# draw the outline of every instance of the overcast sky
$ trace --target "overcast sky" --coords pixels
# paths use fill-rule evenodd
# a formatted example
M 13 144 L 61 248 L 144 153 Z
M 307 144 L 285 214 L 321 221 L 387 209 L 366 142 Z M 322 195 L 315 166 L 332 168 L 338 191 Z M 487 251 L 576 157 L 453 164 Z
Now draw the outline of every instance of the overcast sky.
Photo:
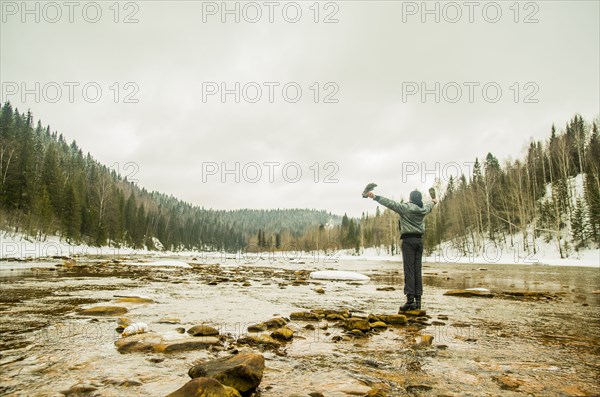
M 1 102 L 8 100 L 21 111 L 28 110 L 106 165 L 111 165 L 149 190 L 157 190 L 208 208 L 314 208 L 357 216 L 376 207 L 359 195 L 368 182 L 378 183 L 377 193 L 398 199 L 405 198 L 414 187 L 426 191 L 436 176 L 442 179 L 470 170 L 470 162 L 491 152 L 502 162 L 521 156 L 530 139 L 547 139 L 552 122 L 560 128 L 577 112 L 589 121 L 598 117 L 600 106 L 600 1 L 568 1 L 524 2 L 427 2 L 427 11 L 420 1 L 248 2 L 220 2 L 182 1 L 84 2 L 1 2 L 0 62 Z

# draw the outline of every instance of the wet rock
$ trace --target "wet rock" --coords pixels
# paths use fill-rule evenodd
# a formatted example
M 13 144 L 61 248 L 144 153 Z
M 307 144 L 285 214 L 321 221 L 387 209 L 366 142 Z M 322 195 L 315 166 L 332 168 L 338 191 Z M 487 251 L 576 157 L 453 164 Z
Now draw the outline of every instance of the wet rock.
M 267 325 L 264 323 L 258 323 L 260 324 L 256 324 L 248 326 L 247 330 L 249 331 L 247 332 L 255 332 L 253 333 L 265 331 L 267 330 Z
M 364 331 L 365 332 L 371 330 L 371 326 L 367 319 L 361 318 L 357 318 L 354 317 L 347 319 L 344 325 L 344 328 L 349 331 L 356 330 Z
M 241 285 L 244 287 L 248 287 L 252 285 L 252 284 L 248 281 L 245 282 Z
M 449 296 L 470 297 L 493 297 L 493 294 L 488 289 L 482 288 L 470 288 L 468 289 L 463 289 L 449 290 L 443 294 Z
M 115 341 L 115 345 L 120 353 L 148 352 L 155 353 L 168 353 L 178 351 L 202 349 L 219 343 L 219 339 L 214 337 L 188 338 L 177 340 L 165 341 L 159 334 L 147 332 L 149 333 L 138 334 L 122 338 Z
M 79 310 L 79 315 L 103 316 L 115 316 L 124 314 L 128 312 L 128 308 L 117 306 L 97 306 L 86 309 Z
M 407 322 L 407 318 L 405 315 L 401 314 L 394 314 L 390 315 L 378 315 L 377 317 L 386 324 L 397 325 L 405 324 Z
M 420 336 L 420 340 L 419 344 L 423 346 L 428 346 L 432 345 L 434 337 L 433 335 L 428 334 L 424 334 Z
M 323 393 L 319 392 L 312 392 L 308 394 L 310 397 L 325 397 Z
M 288 327 L 283 327 L 278 329 L 271 333 L 271 337 L 275 339 L 281 340 L 288 341 L 292 339 L 294 334 L 294 331 Z
M 310 330 L 314 330 L 316 329 L 314 325 L 312 324 L 308 324 L 304 326 L 305 329 Z
M 205 337 L 197 337 L 193 339 L 186 339 L 170 341 L 164 342 L 154 346 L 155 351 L 161 353 L 167 353 L 183 351 L 203 349 L 216 345 L 220 342 L 219 339 L 211 336 Z
M 375 289 L 378 291 L 395 291 L 395 288 L 390 286 L 391 287 L 381 287 Z
M 283 326 L 287 324 L 287 322 L 284 318 L 278 317 L 277 317 L 264 322 L 268 329 L 278 328 Z
M 224 385 L 232 387 L 238 391 L 243 395 L 248 395 L 255 391 L 262 379 L 264 368 L 264 358 L 262 355 L 253 353 L 242 353 L 235 355 L 214 360 L 204 363 L 196 365 L 190 369 L 188 373 L 190 377 L 194 378 L 203 377 L 208 377 L 216 379 Z
M 402 313 L 406 315 L 406 316 L 419 317 L 425 316 L 427 311 L 419 309 L 414 309 L 416 310 L 409 310 Z
M 331 314 L 327 314 L 325 318 L 329 321 L 345 321 L 347 317 L 340 314 L 332 313 Z
M 358 329 L 353 329 L 350 331 L 350 335 L 356 338 L 360 338 L 365 336 L 365 333 L 362 331 Z
M 214 336 L 219 335 L 219 331 L 215 328 L 207 325 L 202 324 L 200 325 L 196 325 L 186 331 L 189 335 L 197 337 L 198 336 Z
M 320 317 L 326 317 L 330 315 L 335 315 L 340 316 L 344 318 L 346 318 L 350 317 L 350 312 L 347 310 L 342 310 L 322 309 L 315 309 L 310 311 L 315 314 L 316 314 Z
M 171 318 L 167 317 L 159 320 L 158 323 L 165 324 L 180 324 L 181 322 L 182 321 L 178 318 Z
M 319 289 L 315 289 L 314 291 L 319 294 L 324 294 L 325 292 L 326 291 L 322 288 L 317 288 Z
M 149 332 L 149 326 L 145 323 L 141 322 L 137 322 L 132 324 L 131 324 L 124 329 L 122 333 L 122 337 L 125 337 L 138 334 Z
M 385 322 L 381 321 L 376 321 L 371 323 L 370 324 L 371 328 L 376 329 L 383 329 L 388 328 L 388 326 Z
M 185 332 L 185 328 L 183 327 L 179 327 L 175 328 L 175 331 L 181 334 L 184 334 Z
M 261 347 L 265 349 L 271 349 L 275 350 L 281 347 L 281 344 L 270 336 L 265 334 L 258 336 L 250 336 L 239 338 L 237 341 L 238 344 L 243 345 L 254 346 Z
M 166 397 L 238 397 L 242 397 L 236 389 L 222 384 L 215 379 L 202 377 L 200 378 L 193 379 L 177 390 L 167 395 Z
M 293 320 L 298 321 L 319 321 L 320 317 L 316 313 L 310 312 L 295 312 L 290 314 L 290 318 Z

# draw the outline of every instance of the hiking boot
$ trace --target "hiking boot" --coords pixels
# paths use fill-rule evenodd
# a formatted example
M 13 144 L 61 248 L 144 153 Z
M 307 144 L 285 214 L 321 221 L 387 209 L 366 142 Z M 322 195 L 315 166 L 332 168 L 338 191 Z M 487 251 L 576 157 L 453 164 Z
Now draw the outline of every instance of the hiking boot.
M 417 307 L 414 298 L 414 296 L 410 295 L 408 295 L 407 298 L 407 302 L 402 306 L 400 306 L 399 310 L 399 314 L 401 312 L 403 312 L 416 309 Z
M 415 297 L 415 301 L 416 309 L 421 309 L 421 297 L 420 295 Z

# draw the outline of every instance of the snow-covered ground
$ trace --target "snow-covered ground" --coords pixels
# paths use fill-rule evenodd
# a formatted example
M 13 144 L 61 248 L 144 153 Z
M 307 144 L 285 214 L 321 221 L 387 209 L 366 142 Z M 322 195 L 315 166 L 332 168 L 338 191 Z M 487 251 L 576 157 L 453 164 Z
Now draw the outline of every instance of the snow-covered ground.
M 121 259 L 141 255 L 146 255 L 154 257 L 193 259 L 215 263 L 233 262 L 238 263 L 254 263 L 258 260 L 301 263 L 314 262 L 315 258 L 325 263 L 334 263 L 340 260 L 373 261 L 401 261 L 402 257 L 398 254 L 392 256 L 383 248 L 369 248 L 362 250 L 360 255 L 355 255 L 353 250 L 342 250 L 325 255 L 321 253 L 276 252 L 257 254 L 227 254 L 219 252 L 210 253 L 191 251 L 182 251 L 178 252 L 139 250 L 128 248 L 102 247 L 92 247 L 84 245 L 72 245 L 55 237 L 48 237 L 46 241 L 35 241 L 22 235 L 0 232 L 0 260 L 11 258 L 40 258 L 57 256 L 64 257 L 101 255 Z M 546 243 L 541 237 L 536 242 L 536 253 L 527 254 L 516 236 L 514 248 L 501 249 L 491 242 L 484 244 L 480 254 L 463 255 L 459 253 L 448 244 L 442 244 L 442 249 L 432 255 L 424 257 L 424 262 L 443 263 L 504 264 L 528 264 L 570 266 L 600 267 L 600 249 L 591 249 L 569 252 L 569 258 L 562 259 L 554 242 Z M 156 264 L 167 267 L 171 262 L 164 261 Z M 182 262 L 172 263 L 182 267 Z

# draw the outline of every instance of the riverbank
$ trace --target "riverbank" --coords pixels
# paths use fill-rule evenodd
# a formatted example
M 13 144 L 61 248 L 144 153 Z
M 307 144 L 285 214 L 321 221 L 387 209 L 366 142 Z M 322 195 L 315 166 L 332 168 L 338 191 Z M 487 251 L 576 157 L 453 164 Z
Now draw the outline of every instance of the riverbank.
M 233 351 L 247 349 L 265 356 L 265 372 L 259 387 L 260 397 L 303 396 L 316 392 L 331 397 L 365 395 L 374 388 L 389 396 L 414 395 L 515 395 L 564 396 L 600 393 L 595 381 L 600 374 L 600 315 L 599 274 L 596 269 L 517 265 L 424 264 L 424 315 L 402 324 L 389 324 L 380 330 L 367 330 L 361 335 L 321 316 L 305 322 L 291 313 L 325 310 L 347 311 L 354 318 L 395 314 L 402 299 L 402 279 L 397 262 L 341 260 L 334 264 L 292 263 L 280 260 L 244 263 L 206 264 L 199 260 L 184 260 L 192 268 L 167 266 L 138 266 L 166 259 L 149 256 L 139 256 L 117 262 L 111 257 L 47 261 L 43 267 L 36 262 L 18 263 L 29 268 L 1 270 L 0 317 L 3 328 L 0 356 L 3 395 L 58 395 L 62 392 L 89 389 L 92 396 L 163 396 L 183 386 L 189 379 L 187 373 L 194 363 L 226 356 Z M 201 348 L 184 351 L 119 353 L 114 342 L 122 337 L 115 331 L 118 316 L 147 324 L 150 331 L 171 342 L 197 324 L 207 324 L 218 330 L 223 339 L 215 348 Z M 295 335 L 274 349 L 261 345 L 240 345 L 240 338 L 272 333 L 272 329 L 252 334 L 247 328 L 275 317 L 284 318 Z M 310 271 L 334 268 L 338 270 L 359 271 L 371 277 L 368 282 L 310 280 Z M 80 310 L 99 306 L 120 306 L 128 312 L 117 316 L 83 316 Z M 492 298 L 449 296 L 449 289 L 486 288 L 494 294 Z M 150 301 L 120 301 L 119 296 L 139 296 Z

